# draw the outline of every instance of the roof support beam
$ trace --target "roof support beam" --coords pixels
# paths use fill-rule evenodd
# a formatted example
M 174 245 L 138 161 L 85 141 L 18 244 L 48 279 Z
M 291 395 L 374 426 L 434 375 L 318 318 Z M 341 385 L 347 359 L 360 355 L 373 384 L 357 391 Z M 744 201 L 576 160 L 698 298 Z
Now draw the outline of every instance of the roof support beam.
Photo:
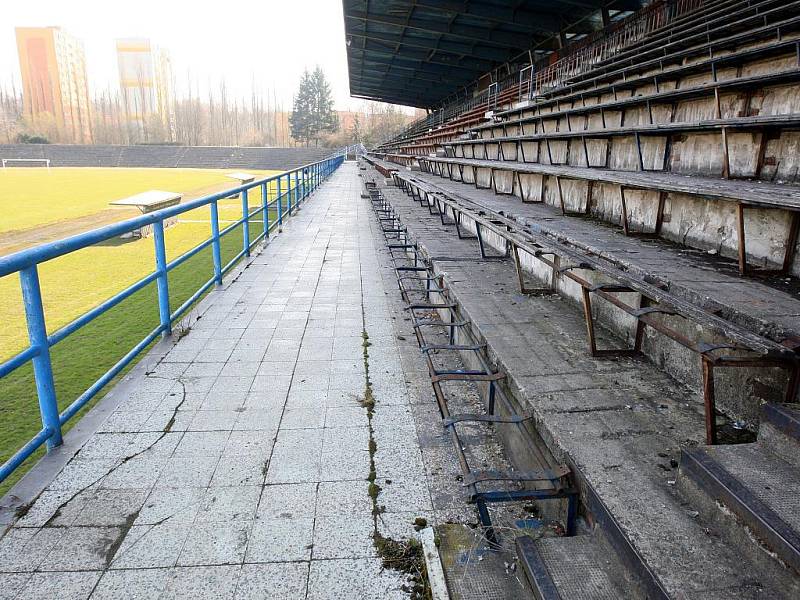
M 516 50 L 530 43 L 530 35 L 508 32 L 491 31 L 489 29 L 423 19 L 410 16 L 406 18 L 398 18 L 358 11 L 353 11 L 345 15 L 347 19 L 353 19 L 404 30 L 408 29 L 467 40 L 472 42 L 487 43 Z
M 424 8 L 435 10 L 441 10 L 483 19 L 492 22 L 526 27 L 534 31 L 547 32 L 551 33 L 564 25 L 558 14 L 550 13 L 534 12 L 509 5 L 491 5 L 469 2 L 462 0 L 449 1 L 445 0 L 414 0 L 414 5 Z
M 439 53 L 434 54 L 426 50 L 409 49 L 404 49 L 401 55 L 402 59 L 426 64 L 437 65 L 450 69 L 472 70 L 473 76 L 476 71 L 485 72 L 492 68 L 495 64 L 490 61 L 480 60 Z M 351 48 L 350 53 L 360 53 L 371 58 L 377 55 L 386 58 L 393 58 L 397 59 L 398 55 L 395 50 L 395 46 L 389 48 L 382 42 L 364 39 L 366 43 L 364 48 Z
M 426 106 L 430 106 L 435 105 L 438 95 L 433 91 L 428 94 L 414 90 L 409 90 L 402 87 L 389 86 L 385 86 L 374 84 L 365 84 L 359 87 L 359 90 L 373 93 L 381 95 L 389 94 L 394 92 L 397 97 L 412 97 L 421 101 L 419 102 L 424 102 Z
M 429 109 L 432 104 L 428 101 L 421 100 L 417 98 L 412 99 L 406 96 L 393 96 L 377 92 L 373 95 L 369 93 L 352 93 L 350 97 L 361 99 L 380 102 L 385 102 L 425 109 Z
M 423 84 L 423 89 L 429 89 L 431 85 L 442 81 L 442 77 L 423 73 L 418 73 L 414 69 L 398 72 L 390 68 L 382 68 L 379 70 L 368 67 L 361 73 L 350 73 L 351 80 L 355 82 L 363 81 L 394 82 L 417 82 Z M 462 85 L 459 81 L 444 81 L 453 85 Z M 460 81 L 467 82 L 466 78 Z
M 374 53 L 353 54 L 360 58 L 362 62 L 368 65 L 366 68 L 372 68 L 371 64 L 385 66 L 386 70 L 393 69 L 404 70 L 425 73 L 434 78 L 433 81 L 442 81 L 441 77 L 460 73 L 462 77 L 474 79 L 474 72 L 472 68 L 455 65 L 444 66 L 437 63 L 433 63 L 417 60 L 402 59 L 389 56 L 381 56 L 373 52 Z
M 486 46 L 464 44 L 446 41 L 436 42 L 424 37 L 415 37 L 384 33 L 373 33 L 349 31 L 346 35 L 351 38 L 370 39 L 396 45 L 400 44 L 460 56 L 472 57 L 497 62 L 503 62 L 509 58 L 511 52 Z
M 387 76 L 387 73 L 376 73 L 366 72 L 358 75 L 351 75 L 352 81 L 357 83 L 366 82 L 376 83 L 380 85 L 387 85 L 396 84 L 402 88 L 409 89 L 418 89 L 421 91 L 427 91 L 431 89 L 431 84 L 416 80 L 412 77 Z M 458 82 L 452 82 L 453 85 L 458 85 Z

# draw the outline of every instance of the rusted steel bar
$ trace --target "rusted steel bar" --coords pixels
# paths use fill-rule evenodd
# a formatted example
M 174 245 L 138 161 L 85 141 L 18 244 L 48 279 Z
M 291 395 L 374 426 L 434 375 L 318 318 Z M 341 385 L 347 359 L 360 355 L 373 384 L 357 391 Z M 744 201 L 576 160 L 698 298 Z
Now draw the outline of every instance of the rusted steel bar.
M 794 399 L 800 382 L 797 356 L 791 349 L 746 331 L 652 285 L 620 271 L 594 257 L 589 257 L 557 240 L 543 239 L 542 235 L 526 231 L 518 232 L 516 223 L 502 215 L 488 214 L 486 210 L 471 208 L 471 202 L 463 198 L 453 199 L 442 191 L 442 201 L 474 221 L 478 228 L 485 227 L 504 239 L 513 250 L 520 288 L 525 289 L 518 252 L 521 248 L 543 263 L 556 269 L 556 256 L 575 262 L 557 269 L 560 273 L 581 286 L 590 351 L 593 356 L 631 354 L 640 353 L 646 325 L 700 355 L 707 443 L 713 444 L 717 442 L 714 373 L 715 367 L 750 367 L 759 368 L 780 367 L 788 372 L 786 399 Z M 633 349 L 599 350 L 596 341 L 591 303 L 592 292 L 636 318 L 636 329 Z M 715 332 L 735 341 L 734 345 L 715 345 L 694 341 L 654 316 L 665 314 L 691 320 Z M 588 268 L 617 280 L 616 284 L 593 284 L 573 271 Z M 724 348 L 751 352 L 756 356 L 714 356 L 712 352 Z M 634 307 L 622 301 L 615 293 L 639 293 L 639 307 Z

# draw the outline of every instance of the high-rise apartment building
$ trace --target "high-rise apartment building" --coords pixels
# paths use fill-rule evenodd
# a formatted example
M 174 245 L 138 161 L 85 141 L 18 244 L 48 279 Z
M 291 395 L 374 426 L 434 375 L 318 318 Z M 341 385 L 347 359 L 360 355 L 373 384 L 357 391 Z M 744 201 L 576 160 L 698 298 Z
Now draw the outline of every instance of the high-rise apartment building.
M 23 90 L 24 111 L 34 130 L 49 137 L 54 141 L 88 143 L 92 142 L 91 111 L 88 90 L 85 55 L 82 42 L 58 27 L 17 27 L 16 36 Z
M 146 141 L 151 141 L 155 138 L 171 139 L 174 127 L 174 96 L 172 67 L 170 57 L 166 50 L 152 46 L 149 40 L 145 38 L 117 39 L 116 46 L 121 90 L 127 119 L 133 133 Z

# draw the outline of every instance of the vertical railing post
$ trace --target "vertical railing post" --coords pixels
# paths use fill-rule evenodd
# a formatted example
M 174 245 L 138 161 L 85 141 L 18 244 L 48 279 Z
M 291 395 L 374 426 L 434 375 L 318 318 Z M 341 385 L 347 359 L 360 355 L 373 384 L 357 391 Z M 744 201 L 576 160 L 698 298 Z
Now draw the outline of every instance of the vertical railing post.
M 285 205 L 284 213 L 288 212 L 288 207 L 291 203 L 292 194 L 291 183 L 291 175 L 288 173 L 286 173 L 286 188 L 283 194 L 285 197 L 286 202 Z
M 292 184 L 292 172 L 287 173 L 287 194 L 288 202 L 291 203 L 293 199 L 296 199 L 297 190 Z
M 242 199 L 243 235 L 243 249 L 245 258 L 250 256 L 249 208 L 248 201 L 248 190 L 244 189 L 240 194 Z
M 290 197 L 289 202 L 288 211 L 291 216 L 293 210 L 299 205 L 301 199 L 299 195 L 299 190 L 296 185 L 295 185 L 294 192 Z M 297 178 L 297 171 L 295 171 L 295 182 L 296 184 Z
M 278 186 L 279 193 L 277 198 L 277 202 L 278 222 L 280 228 L 283 222 L 283 199 L 280 193 L 280 185 Z M 288 190 L 288 196 L 291 197 L 291 190 Z
M 303 200 L 302 199 L 303 190 L 300 186 L 300 170 L 294 172 L 295 178 L 295 199 L 296 203 Z
M 297 204 L 299 197 L 299 190 L 297 186 L 297 170 L 288 175 L 289 187 L 290 185 L 292 189 L 292 193 L 290 196 L 293 202 Z M 293 177 L 294 181 L 291 181 Z
M 157 286 L 161 335 L 165 337 L 171 333 L 171 327 L 169 297 L 168 277 L 166 253 L 163 221 L 158 221 L 153 224 L 156 264 Z
M 269 183 L 266 182 L 262 184 L 262 212 L 263 230 L 264 240 L 266 241 L 269 236 L 269 224 L 268 207 L 269 203 L 268 192 L 268 187 Z
M 222 272 L 221 249 L 220 239 L 219 218 L 217 200 L 211 202 L 210 206 L 211 210 L 212 251 L 214 272 L 215 285 L 222 286 Z
M 52 366 L 47 337 L 46 325 L 37 266 L 33 265 L 20 271 L 21 286 L 30 345 L 39 352 L 32 360 L 41 418 L 43 428 L 50 430 L 51 434 L 47 440 L 47 448 L 51 449 L 62 444 L 62 434 L 52 370 Z
M 282 175 L 277 176 L 276 188 L 277 198 L 280 198 L 282 194 Z

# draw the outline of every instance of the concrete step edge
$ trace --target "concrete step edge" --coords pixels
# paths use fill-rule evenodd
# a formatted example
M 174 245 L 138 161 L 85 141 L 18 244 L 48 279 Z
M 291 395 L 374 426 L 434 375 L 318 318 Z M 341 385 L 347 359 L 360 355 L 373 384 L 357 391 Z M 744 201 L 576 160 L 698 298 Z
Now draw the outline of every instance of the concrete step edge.
M 741 481 L 733 475 L 707 452 L 705 448 L 683 448 L 681 455 L 681 473 L 691 478 L 698 487 L 714 500 L 722 503 L 732 511 L 784 562 L 800 573 L 800 533 L 795 530 L 759 498 Z
M 539 551 L 533 538 L 526 536 L 518 536 L 515 541 L 516 549 L 526 577 L 533 590 L 536 600 L 562 600 L 555 583 Z
M 767 403 L 762 405 L 761 410 L 761 423 L 770 425 L 785 437 L 796 444 L 800 444 L 800 405 L 790 405 L 774 403 Z

